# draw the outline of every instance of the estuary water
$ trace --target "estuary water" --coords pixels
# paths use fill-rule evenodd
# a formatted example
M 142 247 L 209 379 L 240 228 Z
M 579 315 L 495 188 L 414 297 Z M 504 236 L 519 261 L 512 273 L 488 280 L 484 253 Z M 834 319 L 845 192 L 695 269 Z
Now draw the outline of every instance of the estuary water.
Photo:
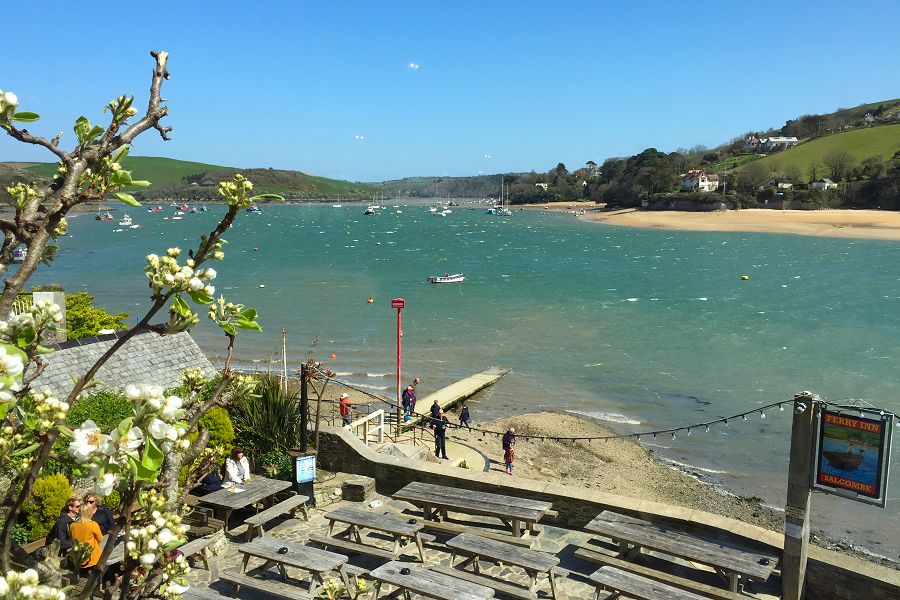
M 324 205 L 264 206 L 262 215 L 242 214 L 227 235 L 226 260 L 218 265 L 217 292 L 259 310 L 264 334 L 240 334 L 235 358 L 242 365 L 264 367 L 268 357 L 281 352 L 281 327 L 287 328 L 289 362 L 295 370 L 318 337 L 312 353 L 349 382 L 382 394 L 394 395 L 396 316 L 389 299 L 403 296 L 403 379 L 422 378 L 421 395 L 493 365 L 511 368 L 511 374 L 469 404 L 475 421 L 546 409 L 568 410 L 603 421 L 624 433 L 687 425 L 744 412 L 810 390 L 833 402 L 862 402 L 900 413 L 900 268 L 900 243 L 745 233 L 705 233 L 631 229 L 580 221 L 568 215 L 516 210 L 512 217 L 488 216 L 483 209 L 456 207 L 445 217 L 433 217 L 423 205 L 405 205 L 364 217 L 364 206 L 347 204 L 340 208 Z M 224 213 L 220 205 L 172 222 L 173 207 L 158 213 L 132 212 L 141 229 L 117 231 L 116 222 L 96 222 L 91 214 L 74 217 L 53 266 L 41 268 L 33 282 L 62 284 L 68 291 L 89 290 L 104 308 L 137 314 L 148 305 L 143 256 L 174 245 L 187 248 Z M 736 494 L 757 496 L 773 506 L 784 506 L 791 411 L 782 412 L 775 411 L 684 435 L 642 439 L 657 454 Z M 813 526 L 895 558 L 900 550 L 900 491 L 894 485 L 886 510 L 820 494 L 813 498 Z M 211 358 L 222 355 L 226 342 L 204 318 L 192 334 Z M 460 272 L 466 275 L 465 284 L 430 285 L 427 276 Z

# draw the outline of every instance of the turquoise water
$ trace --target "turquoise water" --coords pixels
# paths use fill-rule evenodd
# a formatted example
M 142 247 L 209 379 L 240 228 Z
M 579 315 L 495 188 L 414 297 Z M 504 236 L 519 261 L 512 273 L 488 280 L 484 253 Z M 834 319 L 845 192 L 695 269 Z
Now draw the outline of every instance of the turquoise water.
M 287 328 L 289 360 L 296 366 L 316 337 L 315 357 L 328 361 L 343 379 L 388 394 L 394 387 L 396 318 L 389 299 L 404 296 L 404 380 L 420 376 L 424 393 L 495 364 L 511 368 L 513 373 L 470 405 L 475 420 L 546 408 L 572 410 L 609 422 L 622 431 L 639 431 L 704 421 L 791 398 L 796 391 L 811 390 L 832 401 L 856 398 L 898 412 L 898 345 L 900 325 L 900 243 L 741 233 L 700 233 L 629 229 L 579 221 L 568 215 L 518 211 L 510 218 L 489 217 L 481 210 L 458 207 L 445 218 L 431 217 L 426 206 L 406 206 L 367 218 L 359 205 L 266 207 L 262 215 L 242 215 L 227 236 L 226 261 L 218 266 L 217 291 L 260 310 L 264 335 L 240 335 L 236 357 L 241 364 L 260 366 L 280 348 L 280 328 Z M 53 267 L 41 269 L 34 282 L 59 282 L 69 290 L 88 289 L 107 308 L 137 313 L 148 301 L 142 257 L 172 245 L 187 247 L 216 221 L 223 208 L 212 206 L 209 213 L 186 216 L 182 221 L 163 220 L 173 212 L 132 214 L 142 228 L 115 233 L 116 223 L 94 221 L 91 215 L 74 218 Z M 777 507 L 784 499 L 791 411 L 776 411 L 709 432 L 646 440 L 656 451 L 736 493 L 757 495 Z M 896 557 L 898 542 L 884 532 L 900 527 L 896 504 L 885 511 L 817 494 L 813 529 L 838 521 L 855 539 Z M 222 355 L 225 340 L 204 322 L 193 334 L 210 356 Z M 465 272 L 465 284 L 436 286 L 425 282 L 427 275 Z M 859 521 L 846 524 L 850 509 Z

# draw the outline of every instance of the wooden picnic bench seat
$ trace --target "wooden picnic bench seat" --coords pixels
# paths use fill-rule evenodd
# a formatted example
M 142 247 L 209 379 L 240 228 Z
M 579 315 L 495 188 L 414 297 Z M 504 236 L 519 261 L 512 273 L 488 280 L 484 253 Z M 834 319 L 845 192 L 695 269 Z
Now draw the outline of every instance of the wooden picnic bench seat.
M 245 522 L 248 526 L 246 534 L 246 541 L 250 541 L 255 535 L 262 535 L 265 533 L 264 526 L 268 521 L 274 518 L 288 513 L 295 514 L 298 509 L 302 512 L 305 520 L 309 521 L 306 504 L 309 499 L 307 496 L 295 494 L 269 508 L 262 511 L 246 519 Z
M 522 538 L 514 537 L 508 534 L 498 533 L 465 526 L 460 524 L 443 521 L 423 521 L 424 528 L 430 530 L 455 535 L 462 533 L 474 533 L 480 536 L 524 547 L 529 548 L 533 545 L 535 538 L 531 537 Z
M 522 587 L 502 582 L 502 581 L 459 569 L 437 565 L 429 568 L 430 570 L 455 577 L 462 580 L 484 586 L 492 589 L 505 595 L 510 596 L 524 600 L 534 600 L 538 598 L 538 594 Z
M 695 534 L 671 525 L 647 521 L 606 510 L 585 526 L 584 530 L 606 536 L 620 545 L 620 558 L 632 559 L 644 548 L 712 567 L 728 582 L 729 589 L 733 592 L 738 592 L 739 577 L 766 581 L 779 562 L 778 556 L 770 551 L 762 551 L 716 540 L 706 539 Z
M 413 592 L 422 596 L 439 600 L 486 600 L 494 597 L 494 592 L 491 588 L 464 580 L 454 573 L 450 574 L 442 573 L 434 569 L 428 569 L 414 564 L 392 561 L 371 571 L 370 575 L 375 581 L 372 599 L 377 600 L 382 583 L 396 586 L 403 590 L 409 599 L 409 592 Z
M 224 600 L 228 598 L 228 596 L 223 596 L 214 590 L 207 588 L 201 588 L 192 586 L 182 594 L 182 600 Z
M 309 541 L 319 544 L 325 549 L 329 547 L 341 550 L 343 555 L 347 553 L 342 551 L 359 554 L 365 554 L 389 560 L 393 560 L 398 559 L 399 553 L 374 547 L 369 545 L 358 543 L 342 538 L 337 538 L 316 534 L 310 534 Z
M 634 600 L 707 600 L 704 596 L 656 581 L 610 566 L 603 566 L 588 577 L 598 586 L 596 599 L 613 600 L 623 594 Z M 607 589 L 613 592 L 609 595 L 603 596 L 603 589 Z
M 206 570 L 215 574 L 215 563 L 211 568 L 209 562 L 210 557 L 207 551 L 210 545 L 216 542 L 216 539 L 210 536 L 193 539 L 177 549 L 187 558 L 195 555 L 199 555 Z
M 653 580 L 678 588 L 693 592 L 715 600 L 746 600 L 747 596 L 698 582 L 645 566 L 623 560 L 597 551 L 590 546 L 582 545 L 573 553 L 580 558 L 604 566 L 611 566 Z
M 237 598 L 241 586 L 242 586 L 266 593 L 275 597 L 302 600 L 308 600 L 312 597 L 307 590 L 304 590 L 296 586 L 272 580 L 262 579 L 231 571 L 223 571 L 219 576 L 221 580 L 226 581 L 232 584 L 232 595 Z

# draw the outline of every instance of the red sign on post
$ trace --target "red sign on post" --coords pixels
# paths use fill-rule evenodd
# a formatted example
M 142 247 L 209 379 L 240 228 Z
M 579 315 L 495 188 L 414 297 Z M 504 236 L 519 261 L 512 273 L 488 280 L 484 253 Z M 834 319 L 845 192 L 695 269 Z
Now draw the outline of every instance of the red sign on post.
M 403 309 L 405 306 L 405 300 L 402 298 L 394 298 L 391 302 L 391 307 L 397 309 Z

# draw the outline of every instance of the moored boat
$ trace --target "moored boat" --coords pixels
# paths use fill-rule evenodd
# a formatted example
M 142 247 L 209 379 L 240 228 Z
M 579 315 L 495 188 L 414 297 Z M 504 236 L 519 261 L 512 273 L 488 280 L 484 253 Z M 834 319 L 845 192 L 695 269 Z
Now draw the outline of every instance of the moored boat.
M 14 249 L 12 259 L 13 263 L 22 263 L 27 256 L 27 247 L 21 246 Z
M 255 204 L 250 206 L 245 209 L 247 213 L 257 214 L 261 214 L 262 212 L 258 205 L 255 205 Z
M 462 283 L 465 279 L 465 275 L 461 273 L 451 275 L 446 273 L 442 276 L 432 276 L 428 278 L 428 282 L 435 284 L 444 283 Z

